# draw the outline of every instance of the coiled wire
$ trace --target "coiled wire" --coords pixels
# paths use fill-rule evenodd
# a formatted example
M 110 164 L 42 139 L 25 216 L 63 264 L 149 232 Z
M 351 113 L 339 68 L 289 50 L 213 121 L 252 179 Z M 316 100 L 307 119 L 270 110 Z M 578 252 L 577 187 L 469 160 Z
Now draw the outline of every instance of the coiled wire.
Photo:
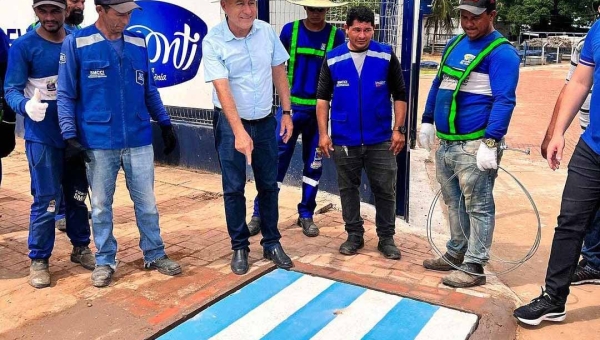
M 510 176 L 514 180 L 524 193 L 531 204 L 537 220 L 537 233 L 533 244 L 525 256 L 520 259 L 515 261 L 502 259 L 494 256 L 494 258 L 505 264 L 511 264 L 512 266 L 505 270 L 495 273 L 475 273 L 464 269 L 447 260 L 442 253 L 433 240 L 432 223 L 432 218 L 434 209 L 442 193 L 442 189 L 455 178 L 464 172 L 470 170 L 472 174 L 475 171 L 479 171 L 474 163 L 470 163 L 471 166 L 457 172 L 444 183 L 437 192 L 430 206 L 426 227 L 428 240 L 435 253 L 453 268 L 474 276 L 497 276 L 506 274 L 515 270 L 532 257 L 536 252 L 540 244 L 541 238 L 541 221 L 538 209 L 533 199 L 528 191 L 522 183 L 510 172 L 500 166 L 497 168 Z M 509 149 L 504 143 L 499 147 L 503 150 L 524 151 L 515 149 Z M 459 218 L 459 223 L 464 236 L 469 240 L 466 236 L 465 230 L 460 220 L 460 214 L 458 214 Z M 464 195 L 461 189 L 461 194 L 459 202 L 459 210 L 460 210 Z M 478 234 L 476 236 L 479 243 L 484 244 Z M 475 155 L 465 152 L 463 153 L 472 157 L 477 157 Z M 492 258 L 490 249 L 485 248 Z M 470 233 L 476 232 L 473 227 Z M 529 151 L 523 152 L 529 154 Z

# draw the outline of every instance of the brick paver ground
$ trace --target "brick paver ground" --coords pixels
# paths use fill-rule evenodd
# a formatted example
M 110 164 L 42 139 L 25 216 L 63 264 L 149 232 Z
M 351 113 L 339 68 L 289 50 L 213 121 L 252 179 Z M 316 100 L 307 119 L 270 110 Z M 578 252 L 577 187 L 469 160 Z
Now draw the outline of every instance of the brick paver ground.
M 149 336 L 249 280 L 273 268 L 270 262 L 262 259 L 260 236 L 252 238 L 250 257 L 252 267 L 249 274 L 242 276 L 232 274 L 229 267 L 231 251 L 225 224 L 220 177 L 216 175 L 160 166 L 156 168 L 156 195 L 161 218 L 162 233 L 169 255 L 183 265 L 184 273 L 178 277 L 166 277 L 156 272 L 144 271 L 132 204 L 128 196 L 122 174 L 119 175 L 114 204 L 115 234 L 119 243 L 118 258 L 120 262 L 113 285 L 103 290 L 91 287 L 90 272 L 69 261 L 70 244 L 65 234 L 57 231 L 55 249 L 51 259 L 52 287 L 36 291 L 27 284 L 28 266 L 27 250 L 28 218 L 30 201 L 28 169 L 21 142 L 15 153 L 3 160 L 4 176 L 0 197 L 0 308 L 0 338 L 36 338 L 42 331 L 50 339 L 62 339 L 81 333 L 86 338 L 97 338 L 109 334 L 111 338 L 137 338 Z M 488 287 L 471 290 L 453 290 L 440 285 L 442 274 L 424 270 L 420 263 L 430 255 L 430 246 L 423 237 L 403 233 L 395 236 L 402 253 L 402 261 L 385 260 L 376 250 L 377 242 L 373 222 L 366 220 L 366 246 L 358 255 L 347 257 L 338 253 L 338 248 L 345 238 L 341 213 L 335 209 L 314 217 L 321 228 L 321 236 L 307 239 L 296 225 L 296 201 L 300 194 L 298 189 L 285 187 L 281 194 L 279 227 L 283 236 L 282 243 L 296 264 L 295 270 L 353 283 L 479 314 L 483 317 L 474 338 L 488 339 L 499 335 L 514 334 L 514 322 L 509 318 L 501 332 L 487 320 L 495 313 L 505 314 L 512 305 Z M 326 205 L 330 196 L 321 194 L 318 207 Z M 247 198 L 253 197 L 255 192 L 249 184 Z
M 55 249 L 51 259 L 52 287 L 36 291 L 27 284 L 28 267 L 27 244 L 30 199 L 27 164 L 20 141 L 15 153 L 3 160 L 4 177 L 0 195 L 0 332 L 0 338 L 32 338 L 63 339 L 75 336 L 85 338 L 135 339 L 149 336 L 221 297 L 228 292 L 274 267 L 263 259 L 258 236 L 251 239 L 251 272 L 243 277 L 232 274 L 229 268 L 231 252 L 225 225 L 220 176 L 157 165 L 155 186 L 162 231 L 168 254 L 183 264 L 185 273 L 178 277 L 166 277 L 155 272 L 144 271 L 132 204 L 120 174 L 114 204 L 115 234 L 119 243 L 119 267 L 113 284 L 104 290 L 91 287 L 90 272 L 69 261 L 70 244 L 65 234 L 57 232 Z M 421 266 L 422 260 L 431 256 L 431 249 L 425 237 L 424 221 L 432 192 L 437 191 L 432 163 L 425 162 L 426 154 L 422 149 L 413 151 L 413 176 L 420 174 L 426 179 L 411 189 L 413 201 L 420 204 L 412 210 L 410 227 L 399 220 L 396 241 L 403 254 L 402 261 L 384 260 L 376 250 L 377 241 L 372 218 L 366 217 L 366 246 L 357 256 L 340 256 L 338 248 L 345 238 L 341 213 L 335 209 L 314 217 L 321 228 L 321 236 L 307 239 L 295 225 L 297 200 L 300 196 L 299 188 L 283 187 L 281 194 L 279 227 L 283 234 L 282 244 L 296 262 L 295 270 L 335 279 L 476 313 L 482 318 L 472 339 L 511 339 L 515 337 L 516 324 L 510 315 L 515 302 L 526 301 L 538 294 L 536 286 L 542 282 L 566 171 L 550 172 L 539 154 L 539 145 L 551 110 L 566 73 L 566 65 L 547 68 L 530 68 L 522 70 L 517 105 L 507 140 L 512 148 L 531 148 L 531 156 L 506 151 L 502 165 L 523 181 L 537 203 L 543 227 L 542 244 L 536 256 L 516 271 L 499 278 L 515 291 L 516 297 L 495 278 L 488 285 L 473 289 L 449 289 L 440 284 L 443 274 L 424 270 Z M 509 258 L 526 253 L 534 233 L 535 219 L 513 182 L 501 174 L 496 189 L 498 220 L 492 252 L 498 257 Z M 592 286 L 573 289 L 567 322 L 537 330 L 521 329 L 521 339 L 536 339 L 580 335 L 597 325 L 598 310 L 584 304 L 595 293 Z M 568 132 L 566 156 L 570 155 L 579 134 L 577 125 Z M 320 194 L 318 208 L 332 202 L 339 207 L 334 196 Z M 424 78 L 420 85 L 421 101 L 425 98 L 431 78 Z M 255 196 L 251 182 L 247 189 L 247 200 Z M 497 261 L 492 261 L 490 270 L 503 269 Z

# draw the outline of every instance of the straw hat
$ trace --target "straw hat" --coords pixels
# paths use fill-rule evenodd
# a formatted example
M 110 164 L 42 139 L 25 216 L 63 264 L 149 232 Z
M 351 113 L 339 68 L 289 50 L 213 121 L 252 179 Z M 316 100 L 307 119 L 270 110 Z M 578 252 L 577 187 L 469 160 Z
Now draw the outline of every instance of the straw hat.
M 330 0 L 297 0 L 295 1 L 291 0 L 287 0 L 288 2 L 293 4 L 307 7 L 320 8 L 325 8 L 338 7 L 343 6 L 348 4 L 348 2 L 334 2 Z

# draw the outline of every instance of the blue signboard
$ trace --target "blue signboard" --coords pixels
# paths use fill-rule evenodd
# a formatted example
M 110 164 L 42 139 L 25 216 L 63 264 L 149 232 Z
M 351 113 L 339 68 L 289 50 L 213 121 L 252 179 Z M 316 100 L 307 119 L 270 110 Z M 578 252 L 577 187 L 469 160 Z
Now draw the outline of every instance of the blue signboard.
M 136 3 L 142 7 L 143 11 L 133 11 L 129 28 L 129 30 L 140 32 L 146 36 L 149 58 L 151 67 L 157 87 L 168 87 L 183 83 L 192 79 L 197 75 L 202 57 L 202 41 L 207 32 L 207 24 L 195 14 L 184 8 L 167 2 L 146 0 L 136 1 Z

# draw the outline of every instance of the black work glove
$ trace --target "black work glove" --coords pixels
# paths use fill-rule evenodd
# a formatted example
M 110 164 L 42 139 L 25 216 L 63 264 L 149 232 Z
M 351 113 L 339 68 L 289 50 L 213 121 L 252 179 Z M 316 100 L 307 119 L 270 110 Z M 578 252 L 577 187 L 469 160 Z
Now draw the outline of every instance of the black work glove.
M 80 161 L 83 162 L 90 162 L 90 159 L 86 152 L 86 149 L 80 144 L 76 138 L 71 138 L 66 140 L 65 157 L 66 162 Z
M 162 137 L 165 147 L 163 151 L 165 155 L 168 155 L 173 152 L 177 144 L 177 138 L 172 125 L 167 125 L 169 126 L 160 126 L 160 127 L 162 131 Z
M 2 121 L 0 124 L 0 158 L 6 157 L 14 150 L 16 142 L 15 139 L 15 123 L 9 123 Z

